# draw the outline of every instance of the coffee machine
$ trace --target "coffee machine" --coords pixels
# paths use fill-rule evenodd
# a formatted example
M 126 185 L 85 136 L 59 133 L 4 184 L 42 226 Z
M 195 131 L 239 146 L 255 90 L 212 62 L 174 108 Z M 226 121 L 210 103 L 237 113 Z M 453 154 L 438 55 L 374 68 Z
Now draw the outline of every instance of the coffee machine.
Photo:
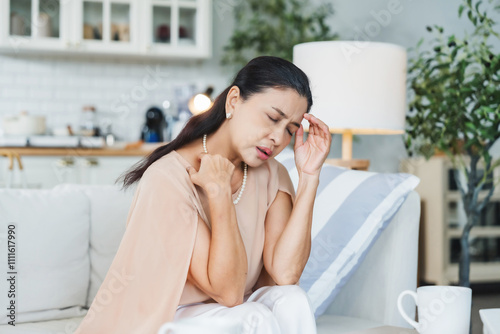
M 152 106 L 146 112 L 146 121 L 141 133 L 141 140 L 152 143 L 165 141 L 164 134 L 164 130 L 168 125 L 165 119 L 164 113 L 157 107 Z

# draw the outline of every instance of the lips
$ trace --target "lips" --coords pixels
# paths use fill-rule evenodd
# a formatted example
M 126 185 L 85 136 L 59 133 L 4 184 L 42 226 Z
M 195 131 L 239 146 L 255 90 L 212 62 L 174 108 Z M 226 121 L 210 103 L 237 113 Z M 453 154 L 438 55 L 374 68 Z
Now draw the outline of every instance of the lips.
M 270 149 L 263 147 L 257 147 L 257 148 L 268 156 L 271 156 L 272 155 L 272 151 Z

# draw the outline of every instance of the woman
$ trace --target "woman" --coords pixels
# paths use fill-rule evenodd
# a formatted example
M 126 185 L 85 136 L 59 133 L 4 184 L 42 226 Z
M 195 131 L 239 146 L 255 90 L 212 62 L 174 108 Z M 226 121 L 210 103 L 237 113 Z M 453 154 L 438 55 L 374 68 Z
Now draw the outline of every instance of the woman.
M 112 264 L 86 316 L 76 334 L 113 333 L 156 333 L 163 323 L 189 317 L 221 317 L 241 321 L 247 333 L 316 333 L 314 317 L 306 294 L 297 284 L 309 256 L 312 211 L 321 168 L 330 149 L 331 139 L 328 126 L 308 113 L 313 104 L 307 76 L 293 64 L 280 58 L 264 56 L 253 59 L 239 71 L 232 84 L 219 95 L 209 111 L 191 118 L 177 138 L 167 145 L 158 148 L 124 176 L 124 187 L 139 181 L 127 220 L 127 228 Z M 294 150 L 299 181 L 296 195 L 287 170 L 273 158 L 291 142 L 292 134 L 296 135 Z M 303 129 L 300 123 L 304 117 L 310 124 L 307 142 L 303 142 Z

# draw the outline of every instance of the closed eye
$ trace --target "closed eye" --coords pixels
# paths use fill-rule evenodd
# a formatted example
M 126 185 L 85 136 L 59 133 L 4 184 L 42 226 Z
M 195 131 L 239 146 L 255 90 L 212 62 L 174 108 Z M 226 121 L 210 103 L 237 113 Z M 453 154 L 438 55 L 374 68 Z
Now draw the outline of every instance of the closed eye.
M 268 117 L 269 119 L 275 123 L 279 120 L 274 119 L 269 116 Z M 291 136 L 294 135 L 287 129 L 288 134 Z

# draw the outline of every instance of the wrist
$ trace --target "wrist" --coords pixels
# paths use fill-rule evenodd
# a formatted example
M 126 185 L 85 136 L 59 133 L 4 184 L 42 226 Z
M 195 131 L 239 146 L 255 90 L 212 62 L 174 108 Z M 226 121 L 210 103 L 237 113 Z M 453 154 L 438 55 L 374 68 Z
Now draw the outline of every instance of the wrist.
M 315 175 L 303 173 L 299 173 L 299 180 L 297 189 L 296 194 L 298 196 L 303 193 L 310 193 L 308 192 L 314 193 L 316 192 L 319 185 L 319 175 Z
M 299 172 L 299 182 L 314 183 L 319 183 L 319 173 L 311 174 L 306 173 L 302 172 Z
M 228 198 L 231 199 L 231 189 L 229 185 L 222 185 L 215 183 L 212 183 L 208 184 L 203 188 L 210 202 L 211 200 L 220 201 Z

